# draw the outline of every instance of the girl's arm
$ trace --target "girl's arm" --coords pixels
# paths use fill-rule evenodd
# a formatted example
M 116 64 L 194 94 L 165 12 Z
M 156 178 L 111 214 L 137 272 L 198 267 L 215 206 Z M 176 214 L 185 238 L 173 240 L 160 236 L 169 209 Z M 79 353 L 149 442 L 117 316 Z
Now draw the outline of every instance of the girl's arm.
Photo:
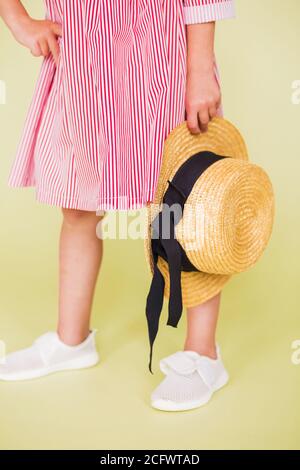
M 215 33 L 215 21 L 227 18 L 231 18 L 235 16 L 234 5 L 234 0 L 183 0 L 184 10 L 184 15 L 187 33 L 187 76 L 186 105 L 187 121 L 189 129 L 193 133 L 198 133 L 206 130 L 209 122 L 216 114 L 221 102 L 221 92 L 215 74 L 214 39 Z
M 27 11 L 25 9 L 21 2 L 22 1 L 16 0 L 0 0 L 0 17 L 2 17 L 4 21 L 10 29 L 12 29 L 17 21 L 22 17 L 28 17 Z
M 187 116 L 187 122 L 189 130 L 193 133 L 198 133 L 201 131 L 206 131 L 209 121 L 217 115 L 217 111 L 221 102 L 221 92 L 215 76 L 214 47 L 215 22 L 210 22 L 201 24 L 191 24 L 187 26 L 187 77 L 186 100 L 185 104 Z
M 51 52 L 55 61 L 57 62 L 59 54 L 59 47 L 57 39 L 62 33 L 60 24 L 47 20 L 36 20 L 31 18 L 22 4 L 21 0 L 0 0 L 0 15 L 10 30 L 17 41 L 29 49 L 34 56 L 46 56 Z

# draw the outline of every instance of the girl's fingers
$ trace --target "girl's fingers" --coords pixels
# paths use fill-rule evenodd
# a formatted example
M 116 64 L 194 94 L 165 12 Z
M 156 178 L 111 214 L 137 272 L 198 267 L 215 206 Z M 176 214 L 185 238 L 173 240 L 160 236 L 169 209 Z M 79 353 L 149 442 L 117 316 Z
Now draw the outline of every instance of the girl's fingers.
M 30 50 L 32 55 L 36 57 L 38 57 L 42 55 L 42 53 L 39 43 L 35 43 L 31 48 Z
M 209 111 L 209 115 L 210 119 L 212 119 L 217 116 L 217 106 L 215 105 L 211 106 L 210 105 Z
M 54 60 L 57 65 L 58 61 L 60 52 L 60 50 L 57 38 L 53 35 L 49 37 L 48 41 L 49 47 L 54 59 Z
M 186 114 L 187 125 L 191 133 L 196 134 L 200 132 L 205 132 L 207 131 L 210 120 L 217 116 L 219 104 L 216 102 L 214 103 L 212 102 L 208 105 L 202 105 L 197 108 L 187 111 Z
M 53 23 L 52 26 L 52 30 L 54 34 L 58 36 L 62 36 L 62 28 L 61 24 L 57 23 Z
M 197 111 L 188 111 L 187 114 L 187 125 L 189 130 L 192 134 L 196 134 L 200 132 L 200 129 L 198 119 L 198 115 Z
M 216 105 L 216 109 L 218 114 L 218 111 L 222 104 L 222 99 L 221 98 L 217 101 Z
M 210 118 L 208 108 L 202 108 L 198 113 L 199 121 L 199 125 L 202 132 L 206 132 L 208 128 L 208 124 L 210 120 Z
M 39 44 L 42 55 L 46 57 L 49 53 L 49 48 L 47 40 L 43 40 L 45 39 L 41 40 L 40 39 Z

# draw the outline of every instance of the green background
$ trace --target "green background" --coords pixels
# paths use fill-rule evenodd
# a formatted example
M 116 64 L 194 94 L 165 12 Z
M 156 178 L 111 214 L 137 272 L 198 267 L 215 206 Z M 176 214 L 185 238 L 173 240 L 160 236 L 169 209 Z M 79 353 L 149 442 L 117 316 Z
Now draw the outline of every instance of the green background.
M 276 194 L 276 220 L 272 239 L 262 260 L 250 271 L 234 278 L 224 290 L 218 338 L 232 380 L 207 406 L 192 412 L 168 414 L 152 410 L 149 405 L 149 394 L 162 378 L 157 360 L 182 348 L 185 328 L 185 318 L 176 330 L 166 326 L 166 307 L 156 345 L 154 363 L 155 373 L 152 377 L 147 371 L 148 343 L 144 309 L 150 278 L 144 259 L 142 240 L 110 240 L 105 242 L 103 267 L 99 279 L 93 311 L 93 326 L 99 330 L 97 339 L 102 361 L 98 366 L 89 370 L 54 375 L 38 380 L 20 383 L 0 383 L 0 404 L 1 408 L 0 445 L 1 449 L 56 449 L 60 448 L 105 449 L 163 449 L 300 448 L 300 367 L 291 363 L 292 342 L 300 337 L 299 302 L 300 105 L 292 104 L 292 82 L 300 78 L 299 24 L 300 4 L 299 0 L 237 0 L 237 20 L 220 22 L 217 29 L 217 56 L 222 78 L 225 116 L 240 128 L 247 142 L 251 159 L 265 168 L 273 181 Z M 16 43 L 7 29 L 0 25 L 0 79 L 7 83 L 7 103 L 0 106 L 0 134 L 1 138 L 0 185 L 1 240 L 0 249 L 0 339 L 6 342 L 7 352 L 29 345 L 38 335 L 55 328 L 57 308 L 57 244 L 61 218 L 59 209 L 36 203 L 33 189 L 11 189 L 7 187 L 7 179 L 41 62 Z M 25 1 L 33 16 L 43 17 L 42 1 Z

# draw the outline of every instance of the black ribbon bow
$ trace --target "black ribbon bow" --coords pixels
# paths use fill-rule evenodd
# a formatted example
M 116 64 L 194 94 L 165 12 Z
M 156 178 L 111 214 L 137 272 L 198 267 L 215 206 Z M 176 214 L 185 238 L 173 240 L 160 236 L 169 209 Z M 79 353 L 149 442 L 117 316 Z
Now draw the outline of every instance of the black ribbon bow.
M 159 255 L 168 263 L 170 282 L 170 290 L 168 310 L 168 320 L 166 324 L 176 328 L 182 314 L 181 271 L 189 272 L 198 270 L 189 260 L 184 250 L 175 237 L 175 228 L 182 217 L 185 203 L 195 183 L 207 168 L 221 159 L 226 158 L 204 150 L 188 158 L 179 168 L 171 181 L 168 181 L 169 185 L 167 190 L 164 195 L 162 203 L 162 209 L 154 219 L 151 225 L 151 247 L 154 267 L 152 280 L 146 303 L 146 314 L 150 346 L 149 370 L 152 374 L 152 365 L 153 345 L 158 332 L 160 317 L 163 305 L 165 283 L 164 278 L 157 265 Z

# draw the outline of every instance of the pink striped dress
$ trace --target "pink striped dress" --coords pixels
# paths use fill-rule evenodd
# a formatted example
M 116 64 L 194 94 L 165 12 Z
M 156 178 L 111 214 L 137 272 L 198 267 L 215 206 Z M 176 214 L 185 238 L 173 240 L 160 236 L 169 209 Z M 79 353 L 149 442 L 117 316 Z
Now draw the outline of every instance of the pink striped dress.
M 212 21 L 234 16 L 233 0 L 45 0 L 46 18 L 62 24 L 63 34 L 59 40 L 60 48 L 59 62 L 56 66 L 51 54 L 44 58 L 7 184 L 13 187 L 35 186 L 37 201 L 62 207 L 93 211 L 116 209 L 137 209 L 153 199 L 159 173 L 163 144 L 168 133 L 185 119 L 186 43 L 186 24 Z

